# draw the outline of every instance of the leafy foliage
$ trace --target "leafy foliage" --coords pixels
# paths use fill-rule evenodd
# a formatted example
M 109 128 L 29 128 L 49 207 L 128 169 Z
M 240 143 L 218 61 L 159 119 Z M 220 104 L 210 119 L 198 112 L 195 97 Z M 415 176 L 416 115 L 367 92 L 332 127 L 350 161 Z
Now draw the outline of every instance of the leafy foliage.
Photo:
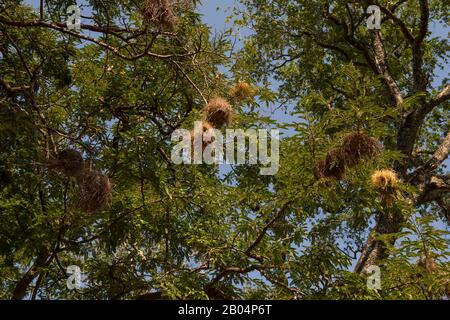
M 2 2 L 0 11 L 0 298 L 79 299 L 405 299 L 437 299 L 449 296 L 449 236 L 442 224 L 448 222 L 448 188 L 432 189 L 431 177 L 446 175 L 441 162 L 428 168 L 449 129 L 448 101 L 440 101 L 422 118 L 410 152 L 400 144 L 406 116 L 433 102 L 434 97 L 446 87 L 433 87 L 434 69 L 447 61 L 448 41 L 426 36 L 421 43 L 420 72 L 411 63 L 419 58 L 393 19 L 383 21 L 382 34 L 389 70 L 404 97 L 399 105 L 375 63 L 374 34 L 365 28 L 364 4 L 353 1 L 332 1 L 242 0 L 244 12 L 236 12 L 235 27 L 251 26 L 253 30 L 239 54 L 233 51 L 231 31 L 215 36 L 201 21 L 195 1 L 177 1 L 173 8 L 177 22 L 174 30 L 144 22 L 140 1 L 84 1 L 83 8 L 89 15 L 79 33 L 68 30 L 63 22 L 68 1 L 46 1 L 41 14 L 22 2 L 10 0 Z M 280 139 L 280 171 L 274 176 L 259 176 L 259 167 L 252 165 L 233 166 L 227 169 L 208 165 L 174 165 L 170 159 L 172 132 L 179 128 L 192 128 L 193 121 L 201 119 L 203 105 L 216 96 L 229 96 L 235 83 L 251 83 L 251 99 L 230 99 L 236 112 L 233 128 L 278 127 L 293 133 Z M 86 167 L 107 174 L 112 183 L 112 199 L 107 208 L 94 214 L 76 208 L 77 182 L 62 172 L 50 171 L 46 164 L 66 147 L 81 151 Z M 352 164 L 341 179 L 317 179 L 313 173 L 313 163 L 341 144 L 343 136 L 358 131 L 382 142 L 382 154 Z M 365 271 L 358 269 L 366 241 L 383 250 L 375 264 L 381 267 L 382 290 L 368 290 Z M 374 171 L 391 168 L 400 174 L 392 205 L 387 206 L 370 182 Z M 392 1 L 379 1 L 393 10 L 413 34 L 419 33 L 424 1 L 407 1 L 394 9 Z M 265 104 L 289 103 L 291 115 L 302 120 L 279 124 L 261 113 Z M 82 288 L 70 291 L 66 284 L 70 264 L 80 266 L 83 276 Z M 435 21 L 445 17 L 446 9 L 441 1 L 429 1 L 429 19 Z M 428 82 L 421 88 L 417 72 L 425 74 Z M 394 228 L 380 228 L 380 221 L 389 221 Z M 280 82 L 279 90 L 272 90 L 272 81 Z M 231 71 L 225 75 L 219 71 L 225 67 Z

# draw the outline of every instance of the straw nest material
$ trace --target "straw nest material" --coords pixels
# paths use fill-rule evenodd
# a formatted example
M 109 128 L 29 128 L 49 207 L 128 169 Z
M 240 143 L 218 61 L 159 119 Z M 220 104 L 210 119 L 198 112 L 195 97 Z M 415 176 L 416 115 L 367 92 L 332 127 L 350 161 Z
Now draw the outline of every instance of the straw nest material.
M 191 132 L 191 137 L 194 142 L 194 138 L 198 138 L 200 140 L 205 144 L 209 144 L 215 140 L 214 134 L 210 131 L 208 130 L 215 128 L 208 122 L 203 120 L 201 130 L 195 129 L 194 128 Z
M 393 193 L 395 190 L 397 186 L 398 182 L 398 180 L 397 176 L 395 172 L 391 170 L 378 170 L 373 173 L 373 174 L 371 178 L 371 182 L 374 189 L 380 192 L 385 193 Z
M 345 174 L 345 162 L 342 156 L 341 150 L 339 149 L 333 149 L 329 151 L 328 151 L 326 156 L 325 161 L 324 175 L 327 177 L 332 177 L 338 180 L 340 180 L 344 178 Z
M 86 170 L 78 179 L 79 189 L 77 207 L 82 210 L 91 213 L 95 213 L 100 211 L 108 204 L 111 199 L 111 195 L 112 189 L 111 183 L 108 177 L 95 170 Z
M 177 18 L 174 12 L 173 7 L 173 0 L 145 0 L 144 7 L 142 13 L 145 18 L 149 23 L 170 29 L 172 29 L 176 26 Z
M 379 170 L 374 172 L 371 178 L 371 182 L 372 186 L 380 195 L 383 204 L 387 206 L 391 206 L 395 197 L 397 194 L 398 179 L 396 173 L 391 170 Z
M 330 177 L 339 180 L 344 179 L 346 168 L 354 166 L 364 159 L 371 159 L 379 155 L 381 151 L 381 146 L 379 142 L 376 138 L 368 136 L 362 133 L 348 133 L 342 138 L 342 142 L 340 146 L 327 152 L 325 160 L 316 161 L 313 170 L 314 174 L 317 179 L 321 179 L 325 177 Z
M 220 128 L 231 123 L 233 115 L 233 109 L 226 99 L 219 97 L 217 97 L 210 100 L 205 106 L 203 110 L 205 120 L 211 124 L 214 128 Z
M 239 101 L 244 101 L 252 99 L 256 94 L 256 89 L 251 85 L 245 82 L 240 81 L 232 87 L 230 91 L 230 95 L 234 98 Z
M 52 170 L 62 171 L 63 172 L 70 176 L 75 176 L 79 175 L 83 172 L 84 168 L 84 161 L 82 157 L 81 153 L 73 149 L 66 149 L 58 153 L 56 157 L 48 162 L 47 167 Z
M 325 160 L 320 159 L 320 160 L 315 161 L 314 165 L 313 170 L 314 175 L 318 180 L 326 178 L 333 178 L 339 180 L 343 179 L 345 175 L 345 163 L 343 159 L 342 160 L 342 155 L 340 149 L 336 148 L 328 151 L 326 155 Z
M 381 151 L 381 147 L 379 142 L 376 138 L 370 137 L 362 133 L 347 133 L 342 139 L 341 154 L 344 161 L 346 165 L 351 166 L 355 165 L 361 160 L 370 159 L 379 155 Z
M 317 180 L 319 180 L 325 178 L 325 161 L 321 159 L 314 162 L 313 173 Z

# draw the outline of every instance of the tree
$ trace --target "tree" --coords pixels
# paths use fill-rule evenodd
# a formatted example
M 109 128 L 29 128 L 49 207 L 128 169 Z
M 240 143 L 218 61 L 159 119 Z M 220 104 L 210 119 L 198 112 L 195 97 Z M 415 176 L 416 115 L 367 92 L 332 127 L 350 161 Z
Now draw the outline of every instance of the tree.
M 445 17 L 446 9 L 439 1 L 408 1 L 375 3 L 383 10 L 382 31 L 370 31 L 364 28 L 366 3 L 347 1 L 243 1 L 247 9 L 236 21 L 236 26 L 251 25 L 255 30 L 239 54 L 234 55 L 230 31 L 215 37 L 201 21 L 195 1 L 85 1 L 79 32 L 66 26 L 68 1 L 41 1 L 37 12 L 19 0 L 7 0 L 0 8 L 0 299 L 187 299 L 237 299 L 254 298 L 299 299 L 442 298 L 449 293 L 448 233 L 436 224 L 448 220 L 449 178 L 442 165 L 449 153 L 448 84 L 432 87 L 435 67 L 446 62 L 447 42 L 430 37 L 428 23 Z M 172 148 L 171 135 L 178 128 L 192 128 L 193 121 L 201 119 L 202 106 L 216 96 L 228 98 L 235 110 L 234 128 L 286 127 L 296 134 L 282 139 L 280 171 L 274 176 L 261 176 L 257 165 L 232 166 L 228 173 L 213 165 L 175 165 L 170 158 Z M 296 102 L 295 113 L 301 116 L 301 122 L 280 125 L 259 113 L 263 105 L 280 101 Z M 92 193 L 108 193 L 106 179 L 113 185 L 111 199 L 105 207 L 79 206 Z M 344 142 L 357 137 L 373 149 L 370 159 L 357 154 L 350 158 Z M 81 155 L 82 178 L 72 172 L 77 168 L 52 169 L 64 154 Z M 257 99 L 238 99 L 230 89 L 236 82 L 259 86 Z M 367 288 L 367 271 L 374 265 L 381 267 L 381 290 Z M 69 285 L 71 266 L 81 267 L 82 285 L 75 290 Z M 282 83 L 279 92 L 273 93 L 268 84 L 274 79 Z M 218 68 L 227 67 L 232 71 L 224 76 Z
M 436 86 L 436 68 L 446 66 L 448 55 L 448 40 L 433 37 L 430 32 L 431 22 L 445 23 L 446 7 L 440 1 L 242 1 L 245 7 L 240 24 L 252 29 L 252 37 L 246 41 L 245 55 L 235 68 L 249 70 L 253 78 L 266 83 L 273 79 L 280 81 L 279 100 L 297 103 L 295 110 L 305 121 L 294 127 L 298 134 L 289 141 L 293 149 L 290 154 L 286 149 L 286 163 L 296 162 L 298 167 L 308 167 L 335 146 L 346 132 L 364 132 L 379 139 L 384 147 L 383 158 L 370 165 L 367 161 L 347 171 L 347 176 L 336 186 L 325 183 L 325 188 L 313 193 L 318 200 L 312 207 L 321 213 L 350 224 L 347 231 L 352 235 L 357 229 L 365 230 L 373 219 L 374 225 L 363 246 L 356 250 L 359 258 L 355 268 L 355 273 L 364 273 L 373 265 L 389 264 L 395 255 L 395 241 L 403 236 L 410 223 L 421 215 L 449 223 L 448 198 L 449 176 L 443 165 L 449 154 L 450 146 L 448 101 L 450 89 L 446 79 Z M 369 184 L 363 183 L 377 167 L 393 168 L 405 189 L 392 208 L 374 203 Z M 437 246 L 424 244 L 421 250 L 404 258 L 412 259 L 416 254 L 429 257 L 434 247 L 445 261 L 448 238 L 443 237 Z M 377 5 L 382 13 L 381 30 L 368 30 L 366 22 L 370 15 L 366 13 L 370 5 Z M 286 179 L 282 185 L 288 190 L 295 181 L 308 181 L 301 172 L 297 178 L 291 175 L 293 168 L 285 164 Z M 307 154 L 301 163 L 297 156 L 303 153 Z M 435 229 L 433 238 L 442 232 Z M 414 244 L 410 242 L 408 250 L 413 250 Z M 341 218 L 345 213 L 350 217 Z

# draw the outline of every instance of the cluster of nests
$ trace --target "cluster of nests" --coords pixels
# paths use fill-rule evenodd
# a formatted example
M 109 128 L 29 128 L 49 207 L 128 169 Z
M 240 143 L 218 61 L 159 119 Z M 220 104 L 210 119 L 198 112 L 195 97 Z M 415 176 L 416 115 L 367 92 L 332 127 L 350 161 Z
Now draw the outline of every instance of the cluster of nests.
M 165 28 L 170 29 L 174 29 L 177 23 L 177 17 L 174 11 L 175 0 L 146 0 L 142 10 L 142 14 L 147 22 Z
M 91 213 L 95 213 L 101 211 L 108 203 L 111 199 L 112 186 L 108 177 L 97 170 L 93 170 L 87 167 L 80 152 L 72 149 L 67 149 L 58 153 L 55 159 L 49 161 L 47 167 L 52 170 L 63 172 L 68 176 L 75 178 L 78 185 L 78 193 L 76 203 L 76 207 L 81 210 Z
M 338 180 L 344 179 L 346 168 L 356 166 L 360 161 L 373 159 L 379 155 L 381 151 L 381 144 L 376 138 L 368 136 L 363 133 L 349 133 L 343 136 L 341 145 L 337 148 L 332 149 L 328 151 L 324 160 L 323 159 L 316 161 L 313 170 L 314 174 L 317 179 L 332 178 Z M 379 195 L 383 204 L 390 207 L 398 194 L 399 186 L 399 180 L 395 172 L 389 169 L 375 171 L 371 177 L 371 183 L 372 187 Z
M 315 162 L 313 170 L 314 174 L 317 179 L 328 178 L 333 178 L 337 180 L 342 180 L 345 175 L 346 168 L 354 166 L 364 159 L 371 159 L 379 155 L 381 151 L 381 147 L 380 143 L 376 138 L 368 136 L 363 133 L 356 132 L 354 133 L 349 133 L 343 136 L 341 145 L 337 148 L 332 149 L 327 152 L 325 159 L 322 159 Z
M 231 104 L 223 97 L 214 97 L 203 107 L 203 118 L 201 131 L 198 132 L 194 129 L 191 133 L 192 141 L 194 141 L 195 137 L 200 137 L 197 139 L 202 141 L 202 146 L 203 150 L 214 141 L 214 136 L 210 133 L 209 129 L 218 129 L 231 124 L 234 114 L 234 110 Z M 231 88 L 229 95 L 238 103 L 243 101 L 247 101 L 252 98 L 253 98 L 256 93 L 256 89 L 251 85 L 245 82 L 239 82 Z

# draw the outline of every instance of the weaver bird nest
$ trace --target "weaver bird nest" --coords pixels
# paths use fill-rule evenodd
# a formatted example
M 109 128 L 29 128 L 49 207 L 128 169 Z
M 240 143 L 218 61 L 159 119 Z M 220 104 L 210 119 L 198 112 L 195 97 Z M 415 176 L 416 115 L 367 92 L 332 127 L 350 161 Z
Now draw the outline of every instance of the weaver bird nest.
M 372 159 L 380 154 L 381 150 L 380 142 L 375 137 L 370 137 L 362 133 L 349 133 L 342 137 L 342 142 L 340 146 L 327 152 L 325 159 L 316 161 L 313 168 L 313 173 L 317 179 L 327 178 L 334 178 L 339 180 L 344 179 L 346 168 L 354 166 L 364 159 Z
M 342 180 L 345 175 L 345 161 L 342 156 L 342 153 L 340 149 L 333 149 L 329 151 L 328 151 L 326 156 L 325 161 L 324 175 L 327 177 L 332 177 L 338 180 Z
M 381 151 L 381 147 L 379 142 L 376 138 L 368 136 L 362 133 L 347 133 L 342 139 L 341 153 L 346 165 L 351 166 L 355 165 L 361 160 L 373 158 L 379 155 Z
M 112 188 L 109 178 L 97 171 L 86 168 L 83 158 L 80 152 L 72 149 L 65 149 L 57 154 L 56 158 L 49 161 L 47 167 L 52 170 L 62 171 L 69 176 L 74 177 L 78 185 L 78 193 L 76 197 L 76 208 L 92 213 L 100 211 L 106 206 L 111 199 L 111 194 Z
M 191 136 L 192 144 L 194 144 L 194 140 L 197 140 L 202 141 L 203 148 L 204 148 L 215 140 L 215 137 L 212 130 L 211 132 L 210 129 L 214 129 L 214 127 L 208 122 L 203 120 L 201 130 L 195 129 L 191 130 Z
M 234 85 L 231 89 L 229 94 L 234 98 L 239 101 L 246 101 L 251 99 L 256 95 L 257 91 L 253 86 L 245 82 L 238 82 L 238 83 Z
M 333 149 L 328 151 L 326 155 L 325 160 L 319 160 L 315 162 L 313 169 L 314 176 L 318 179 L 329 178 L 334 178 L 341 181 L 345 175 L 345 163 L 343 159 L 341 154 L 340 149 Z
M 399 181 L 395 172 L 391 170 L 379 170 L 374 172 L 371 178 L 371 182 L 372 186 L 380 195 L 382 201 L 384 205 L 391 206 L 394 199 L 397 194 L 398 186 Z
M 325 174 L 325 161 L 323 160 L 316 160 L 314 164 L 313 171 L 314 175 L 318 180 L 326 177 Z
M 391 170 L 379 170 L 374 172 L 371 178 L 372 187 L 376 190 L 382 193 L 393 193 L 396 189 L 398 184 L 398 180 L 397 176 L 395 172 Z
M 63 172 L 70 176 L 77 176 L 83 173 L 84 167 L 84 161 L 82 157 L 81 153 L 73 149 L 66 149 L 58 153 L 56 157 L 48 162 L 47 167 L 52 170 L 62 171 Z
M 108 177 L 97 171 L 93 170 L 86 170 L 78 179 L 79 189 L 77 207 L 82 210 L 91 213 L 95 213 L 100 211 L 109 203 L 111 199 L 112 189 L 111 183 Z
M 145 0 L 144 6 L 142 12 L 142 13 L 146 20 L 150 23 L 170 29 L 172 29 L 176 26 L 177 18 L 174 12 L 173 7 L 173 0 Z
M 214 128 L 220 128 L 231 123 L 233 115 L 233 109 L 226 99 L 219 97 L 217 97 L 212 99 L 207 103 L 203 109 L 204 117 L 206 122 L 210 123 Z

